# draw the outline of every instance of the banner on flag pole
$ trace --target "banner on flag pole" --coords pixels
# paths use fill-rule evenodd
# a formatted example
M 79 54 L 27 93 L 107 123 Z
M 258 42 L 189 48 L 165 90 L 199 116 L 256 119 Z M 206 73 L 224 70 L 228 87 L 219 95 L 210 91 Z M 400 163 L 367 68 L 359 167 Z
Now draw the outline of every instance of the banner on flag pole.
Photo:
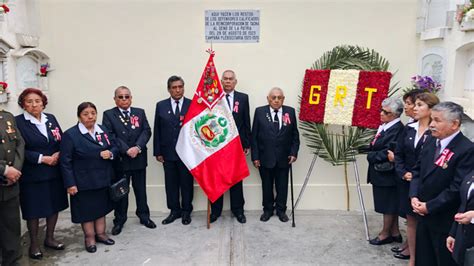
M 225 94 L 221 86 L 213 60 L 215 52 L 209 51 L 210 55 L 183 123 L 178 139 L 176 149 L 179 156 L 203 190 L 211 202 L 215 202 L 228 189 L 248 176 L 249 172 L 238 131 L 230 109 L 222 99 Z

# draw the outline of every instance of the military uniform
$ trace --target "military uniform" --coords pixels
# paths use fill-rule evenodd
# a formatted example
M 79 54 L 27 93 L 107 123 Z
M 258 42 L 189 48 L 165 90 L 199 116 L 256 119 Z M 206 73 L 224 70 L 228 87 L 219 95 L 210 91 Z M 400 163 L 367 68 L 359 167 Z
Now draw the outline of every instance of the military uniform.
M 0 109 L 0 247 L 2 256 L 1 265 L 17 265 L 18 261 L 21 256 L 20 247 L 20 241 L 21 231 L 19 205 L 19 186 L 18 182 L 7 187 L 7 180 L 4 174 L 8 165 L 20 171 L 24 160 L 24 141 L 16 125 L 14 116 L 10 113 Z

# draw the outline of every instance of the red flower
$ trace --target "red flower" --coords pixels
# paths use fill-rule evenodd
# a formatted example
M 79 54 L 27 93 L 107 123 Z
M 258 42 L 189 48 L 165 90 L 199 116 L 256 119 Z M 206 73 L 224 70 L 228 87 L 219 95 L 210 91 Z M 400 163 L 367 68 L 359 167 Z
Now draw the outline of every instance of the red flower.
M 7 13 L 11 10 L 7 7 L 8 6 L 4 4 L 0 6 L 2 9 L 3 7 L 4 13 Z
M 0 87 L 4 89 L 4 90 L 7 89 L 8 85 L 6 82 L 0 82 Z

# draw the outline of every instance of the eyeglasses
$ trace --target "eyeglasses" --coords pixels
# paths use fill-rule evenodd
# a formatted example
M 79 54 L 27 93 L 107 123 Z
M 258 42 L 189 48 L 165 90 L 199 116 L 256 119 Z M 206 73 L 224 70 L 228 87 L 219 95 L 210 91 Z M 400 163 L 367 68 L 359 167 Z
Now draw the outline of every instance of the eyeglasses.
M 381 109 L 381 113 L 382 112 L 385 114 L 383 115 L 388 115 L 392 113 L 392 112 L 387 111 L 383 109 Z
M 280 100 L 284 99 L 284 96 L 270 96 L 270 99 L 273 100 Z
M 130 97 L 130 95 L 120 95 L 116 97 L 120 99 L 122 100 L 131 98 Z

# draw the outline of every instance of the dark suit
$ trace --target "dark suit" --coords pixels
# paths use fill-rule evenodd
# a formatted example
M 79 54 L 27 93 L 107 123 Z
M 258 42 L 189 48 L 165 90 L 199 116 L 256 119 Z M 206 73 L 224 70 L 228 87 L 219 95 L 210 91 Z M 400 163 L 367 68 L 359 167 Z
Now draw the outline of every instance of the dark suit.
M 259 160 L 260 164 L 259 170 L 262 181 L 263 201 L 262 205 L 265 212 L 273 212 L 274 207 L 278 213 L 285 212 L 288 192 L 288 186 L 289 156 L 297 157 L 300 142 L 294 107 L 282 106 L 282 118 L 287 114 L 291 123 L 284 123 L 282 119 L 280 130 L 276 130 L 272 118 L 274 114 L 270 114 L 270 105 L 258 107 L 255 111 L 252 132 L 251 153 L 252 161 Z M 273 194 L 273 183 L 275 183 L 276 193 L 276 199 Z
M 369 151 L 367 154 L 367 159 L 369 163 L 368 171 L 367 182 L 372 184 L 374 203 L 374 208 L 376 212 L 384 214 L 398 214 L 399 208 L 399 199 L 397 187 L 396 188 L 398 177 L 395 170 L 380 172 L 376 171 L 374 165 L 380 163 L 389 162 L 387 151 L 395 144 L 396 144 L 399 137 L 404 128 L 403 124 L 401 122 L 397 122 L 387 129 L 382 131 L 376 135 L 375 140 L 371 142 Z
M 136 214 L 142 222 L 148 221 L 150 217 L 150 212 L 147 204 L 146 185 L 147 149 L 146 145 L 151 137 L 151 129 L 147 120 L 144 110 L 139 108 L 131 107 L 129 117 L 138 117 L 138 121 L 134 126 L 130 123 L 129 119 L 125 117 L 120 109 L 116 107 L 103 112 L 103 125 L 107 127 L 115 138 L 120 155 L 115 162 L 115 167 L 118 178 L 126 177 L 128 182 L 132 179 L 132 184 L 135 196 L 137 208 Z M 128 195 L 116 203 L 114 224 L 118 225 L 122 225 L 127 221 L 128 199 Z M 141 151 L 134 159 L 127 155 L 127 150 L 137 145 Z
M 250 149 L 251 135 L 250 123 L 249 104 L 248 95 L 244 93 L 238 92 L 234 90 L 233 107 L 232 114 L 238 130 L 243 149 Z M 243 194 L 243 182 L 241 181 L 236 184 L 230 188 L 230 199 L 231 211 L 236 215 L 243 214 L 244 209 L 243 208 L 245 202 Z M 223 196 L 218 199 L 211 205 L 213 214 L 220 217 L 223 207 Z
M 404 175 L 408 172 L 412 172 L 424 144 L 430 135 L 430 131 L 428 130 L 421 136 L 416 146 L 414 144 L 417 133 L 416 129 L 409 125 L 406 125 L 397 142 L 395 153 L 395 169 L 398 176 L 397 183 L 400 199 L 400 211 L 399 215 L 402 217 L 406 217 L 406 215 L 414 215 L 411 205 L 410 199 L 408 195 L 411 182 L 403 179 Z
M 77 125 L 64 132 L 60 150 L 60 162 L 61 170 L 64 182 L 66 188 L 76 186 L 78 190 L 77 194 L 71 197 L 71 214 L 73 223 L 80 223 L 92 221 L 102 217 L 112 210 L 112 203 L 108 195 L 108 189 L 115 176 L 113 165 L 113 161 L 109 159 L 104 159 L 99 155 L 103 151 L 108 150 L 113 153 L 113 158 L 119 157 L 118 149 L 114 143 L 115 140 L 105 127 L 100 126 L 104 132 L 100 134 L 101 141 L 95 139 L 88 133 L 82 134 Z
M 156 104 L 153 141 L 154 147 L 154 156 L 163 156 L 164 160 L 163 164 L 165 175 L 165 186 L 167 202 L 167 206 L 172 213 L 179 214 L 183 212 L 190 214 L 193 208 L 192 204 L 193 194 L 193 178 L 189 171 L 178 156 L 175 149 L 180 130 L 182 125 L 180 119 L 174 113 L 172 107 L 170 98 L 161 101 Z M 184 98 L 182 106 L 180 109 L 180 116 L 184 117 L 191 103 L 188 98 Z M 180 191 L 182 200 L 180 205 Z
M 54 115 L 45 113 L 46 119 L 46 127 L 47 139 L 39 130 L 36 125 L 27 120 L 23 114 L 16 116 L 17 126 L 21 133 L 25 142 L 25 161 L 22 170 L 22 177 L 20 180 L 20 200 L 22 213 L 25 220 L 49 217 L 68 207 L 67 193 L 64 187 L 59 165 L 52 166 L 42 163 L 38 163 L 40 155 L 46 156 L 50 156 L 59 151 L 62 131 Z
M 24 141 L 16 125 L 15 119 L 11 113 L 0 110 L 0 198 L 0 246 L 2 257 L 2 265 L 16 265 L 21 256 L 20 238 L 21 232 L 19 202 L 19 187 L 18 182 L 9 186 L 5 186 L 6 178 L 4 174 L 7 166 L 11 166 L 21 171 L 24 159 Z
M 474 224 L 470 223 L 465 225 L 463 224 L 458 224 L 457 222 L 453 222 L 449 235 L 455 238 L 455 243 L 454 250 L 452 254 L 453 258 L 459 265 L 463 265 L 465 252 L 467 248 L 470 248 L 474 246 Z M 464 178 L 460 188 L 460 197 L 461 203 L 457 213 L 463 213 L 474 210 L 474 192 L 471 192 L 468 198 L 468 192 L 470 187 L 474 181 L 474 170 Z
M 474 165 L 474 144 L 461 133 L 458 133 L 449 143 L 446 148 L 455 153 L 444 166 L 439 166 L 434 163 L 436 144 L 436 138 L 432 137 L 427 140 L 420 155 L 419 160 L 413 170 L 413 176 L 412 183 L 410 187 L 410 198 L 416 197 L 422 202 L 426 202 L 428 214 L 419 217 L 416 235 L 417 265 L 456 265 L 446 247 L 446 239 L 452 224 L 453 218 L 460 203 L 459 188 L 464 177 L 470 173 Z

